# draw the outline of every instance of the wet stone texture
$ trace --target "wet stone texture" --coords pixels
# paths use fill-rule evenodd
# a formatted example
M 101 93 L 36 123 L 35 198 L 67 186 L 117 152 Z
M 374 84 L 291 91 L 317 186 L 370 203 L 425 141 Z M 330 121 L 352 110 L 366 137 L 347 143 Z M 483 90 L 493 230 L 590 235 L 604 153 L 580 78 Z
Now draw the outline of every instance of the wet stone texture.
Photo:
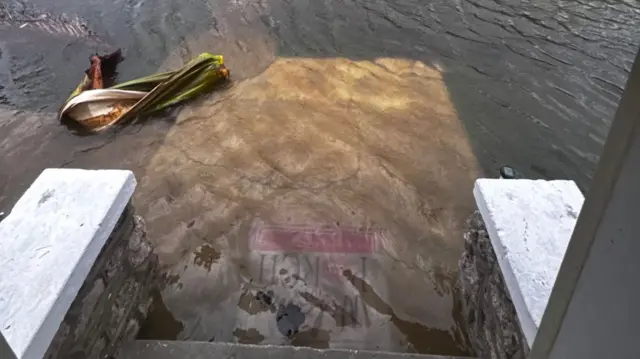
M 173 339 L 359 349 L 455 355 L 469 355 L 457 316 L 457 267 L 466 217 L 474 208 L 470 189 L 479 171 L 438 70 L 419 62 L 387 58 L 369 61 L 282 58 L 258 76 L 235 84 L 229 89 L 184 108 L 143 171 L 135 200 L 142 216 L 148 221 L 150 234 L 167 280 L 161 298 L 181 329 Z M 375 246 L 360 248 L 361 238 L 371 236 Z
M 146 315 L 151 302 L 150 292 L 156 283 L 157 258 L 146 236 L 145 224 L 141 217 L 137 216 L 130 205 L 123 214 L 96 261 L 58 330 L 44 358 L 49 359 L 62 359 L 109 358 L 116 355 L 122 341 L 134 339 Z
M 470 342 L 479 358 L 504 359 L 525 359 L 529 351 L 528 345 L 519 325 L 515 309 L 508 292 L 484 223 L 480 214 L 477 210 L 467 221 L 469 229 L 465 236 L 465 251 L 460 262 L 460 271 L 463 308 L 463 314 L 467 320 Z

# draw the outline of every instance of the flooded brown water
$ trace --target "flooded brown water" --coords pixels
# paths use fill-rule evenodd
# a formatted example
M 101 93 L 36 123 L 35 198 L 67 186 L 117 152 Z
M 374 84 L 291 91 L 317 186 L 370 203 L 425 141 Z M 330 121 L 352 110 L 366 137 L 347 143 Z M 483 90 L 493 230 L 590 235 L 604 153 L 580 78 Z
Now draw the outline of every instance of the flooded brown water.
M 0 211 L 6 211 L 45 167 L 126 168 L 135 171 L 139 184 L 134 203 L 146 221 L 164 270 L 162 289 L 140 337 L 385 350 L 470 355 L 457 299 L 457 262 L 461 253 L 464 221 L 474 208 L 471 192 L 473 180 L 484 173 L 493 175 L 501 164 L 509 163 L 531 178 L 570 178 L 586 189 L 637 47 L 639 8 L 634 1 L 573 1 L 439 0 L 339 1 L 231 0 L 214 2 L 33 0 L 42 10 L 73 13 L 85 18 L 104 43 L 44 34 L 28 29 L 0 28 L 0 100 Z M 121 80 L 179 66 L 202 51 L 224 54 L 234 80 L 229 87 L 165 114 L 96 136 L 78 137 L 56 123 L 54 112 L 80 78 L 90 52 L 104 48 L 106 43 L 123 48 L 127 58 L 120 68 Z

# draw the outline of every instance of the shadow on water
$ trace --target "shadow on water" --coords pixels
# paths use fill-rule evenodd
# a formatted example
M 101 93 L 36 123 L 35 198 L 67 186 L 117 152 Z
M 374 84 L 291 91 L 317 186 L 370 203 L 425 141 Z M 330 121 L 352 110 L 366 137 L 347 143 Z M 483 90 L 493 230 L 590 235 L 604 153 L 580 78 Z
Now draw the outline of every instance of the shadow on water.
M 208 40 L 189 49 L 184 36 L 211 38 L 210 33 L 216 26 L 211 22 L 212 6 L 205 1 L 190 2 L 188 7 L 170 1 L 157 4 L 138 2 L 118 1 L 107 3 L 92 1 L 82 2 L 65 0 L 57 2 L 34 0 L 28 3 L 27 8 L 38 14 L 49 11 L 55 16 L 61 13 L 78 14 L 99 37 L 91 38 L 62 31 L 44 23 L 44 29 L 6 25 L 0 21 L 0 152 L 0 178 L 2 182 L 0 197 L 0 211 L 8 213 L 15 202 L 45 167 L 120 168 L 133 170 L 138 178 L 143 178 L 147 162 L 162 144 L 165 136 L 172 126 L 179 108 L 170 109 L 147 120 L 112 129 L 96 135 L 87 135 L 75 126 L 63 126 L 56 121 L 56 111 L 82 78 L 83 72 L 89 65 L 89 56 L 95 52 L 106 53 L 121 47 L 124 51 L 124 60 L 118 68 L 118 77 L 120 81 L 179 67 L 201 52 L 224 53 L 228 61 L 240 56 L 238 51 L 223 51 L 227 45 L 223 40 L 212 46 Z M 233 71 L 232 76 L 235 81 L 254 75 L 263 69 L 269 62 L 261 68 L 249 65 Z M 14 1 L 20 9 L 26 8 L 23 2 Z M 166 13 L 174 13 L 167 19 Z M 253 57 L 247 55 L 245 62 Z
M 140 329 L 137 338 L 143 340 L 147 339 L 152 340 L 175 340 L 180 332 L 184 329 L 183 324 L 175 319 L 170 311 L 164 303 L 160 292 L 155 290 L 152 294 L 152 301 L 149 309 L 148 318 Z
M 35 26 L 22 27 L 18 24 L 0 22 L 0 123 L 2 134 L 0 145 L 2 153 L 0 172 L 4 187 L 0 199 L 1 209 L 7 213 L 22 193 L 45 167 L 109 168 L 125 168 L 134 170 L 139 177 L 146 158 L 156 150 L 171 125 L 170 116 L 164 116 L 164 120 L 142 123 L 127 127 L 117 128 L 98 135 L 78 136 L 82 134 L 80 128 L 63 126 L 56 121 L 56 111 L 82 78 L 83 72 L 89 65 L 89 56 L 95 52 L 106 53 L 122 46 L 120 41 L 113 41 L 108 35 L 97 38 L 90 38 L 81 33 L 70 33 L 43 21 L 42 29 Z M 132 52 L 126 54 L 125 64 L 120 67 L 120 78 L 129 78 L 153 72 L 159 68 L 156 64 L 143 62 Z M 16 0 L 17 12 L 12 15 L 15 20 L 23 17 L 23 9 L 37 16 L 50 9 L 56 17 L 61 11 L 76 13 L 72 7 L 63 7 L 71 2 L 60 2 L 61 9 L 49 8 L 52 2 L 43 2 L 35 9 Z M 164 58 L 168 56 L 166 51 L 152 54 L 154 58 Z M 92 14 L 93 19 L 100 18 L 99 11 Z M 132 37 L 121 37 L 127 43 Z M 122 23 L 114 28 L 122 29 Z M 178 46 L 175 40 L 171 45 Z
M 372 349 L 456 355 L 470 355 L 457 292 L 457 266 L 466 216 L 474 209 L 470 186 L 483 171 L 491 176 L 505 162 L 531 177 L 574 179 L 584 189 L 596 162 L 637 46 L 639 9 L 634 2 L 523 1 L 471 0 L 421 2 L 413 0 L 284 1 L 278 0 L 209 2 L 125 1 L 32 0 L 47 10 L 79 13 L 107 41 L 126 50 L 120 76 L 125 79 L 179 66 L 202 51 L 224 54 L 234 80 L 231 87 L 160 116 L 94 136 L 75 136 L 54 121 L 56 108 L 79 79 L 88 61 L 84 41 L 58 39 L 41 48 L 21 46 L 36 34 L 8 41 L 0 27 L 0 76 L 13 76 L 13 92 L 4 89 L 0 114 L 1 184 L 0 209 L 6 212 L 44 167 L 117 168 L 133 169 L 139 182 L 134 204 L 146 221 L 164 270 L 163 291 L 154 295 L 154 306 L 139 337 Z M 326 248 L 295 246 L 291 236 L 354 233 L 350 228 L 377 228 L 375 249 L 355 254 L 344 248 L 326 254 Z M 255 237 L 278 242 L 273 248 L 252 247 Z

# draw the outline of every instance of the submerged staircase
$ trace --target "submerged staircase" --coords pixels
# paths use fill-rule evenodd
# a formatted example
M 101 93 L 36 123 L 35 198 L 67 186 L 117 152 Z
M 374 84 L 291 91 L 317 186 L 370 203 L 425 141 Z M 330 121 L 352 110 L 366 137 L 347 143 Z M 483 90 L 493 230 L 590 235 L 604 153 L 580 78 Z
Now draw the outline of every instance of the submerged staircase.
M 46 169 L 20 199 L 9 215 L 0 222 L 0 359 L 97 359 L 289 359 L 463 359 L 454 357 L 354 350 L 327 349 L 287 346 L 265 346 L 217 342 L 135 340 L 148 313 L 153 291 L 157 291 L 158 258 L 154 253 L 152 243 L 147 236 L 143 219 L 135 213 L 131 200 L 137 182 L 131 171 L 112 170 Z M 283 320 L 285 332 L 290 334 L 291 325 L 300 325 Z
M 174 341 L 137 340 L 124 344 L 120 350 L 119 356 L 115 359 L 431 359 L 471 359 L 467 358 L 433 355 L 395 353 L 359 350 L 335 349 L 316 349 L 304 347 L 261 345 L 253 345 L 217 342 Z

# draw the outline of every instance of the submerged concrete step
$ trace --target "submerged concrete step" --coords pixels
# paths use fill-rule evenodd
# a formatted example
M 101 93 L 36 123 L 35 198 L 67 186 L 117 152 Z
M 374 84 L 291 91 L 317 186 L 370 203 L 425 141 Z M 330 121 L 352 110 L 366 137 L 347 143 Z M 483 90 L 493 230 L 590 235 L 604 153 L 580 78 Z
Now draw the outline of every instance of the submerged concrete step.
M 212 342 L 176 341 L 164 341 L 142 340 L 127 343 L 123 346 L 117 359 L 429 359 L 464 359 L 459 357 L 381 352 L 356 350 L 328 349 L 324 350 L 301 347 L 281 346 L 267 346 Z

